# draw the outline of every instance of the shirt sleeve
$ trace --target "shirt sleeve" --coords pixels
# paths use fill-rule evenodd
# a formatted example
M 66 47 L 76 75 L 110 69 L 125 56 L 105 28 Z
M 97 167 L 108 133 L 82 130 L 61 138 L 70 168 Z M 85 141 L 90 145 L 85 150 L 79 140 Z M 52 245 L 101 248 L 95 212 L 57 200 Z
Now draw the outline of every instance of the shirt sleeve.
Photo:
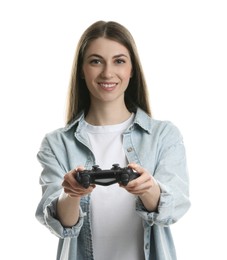
M 161 193 L 157 212 L 148 212 L 144 206 L 143 206 L 142 202 L 138 197 L 136 205 L 136 209 L 139 215 L 150 225 L 155 225 L 167 226 L 176 222 L 186 213 L 190 206 L 189 193 L 189 182 L 187 166 L 186 159 L 186 155 L 185 148 L 183 143 L 183 139 L 179 131 L 173 124 L 169 122 L 166 126 L 160 133 L 157 152 L 157 161 L 154 173 L 153 175 L 160 187 Z
M 39 153 L 38 151 L 37 157 L 43 168 L 40 178 L 40 184 L 42 188 L 42 197 L 37 208 L 36 213 L 36 217 L 40 223 L 47 227 L 53 234 L 60 238 L 71 237 L 77 237 L 83 224 L 83 220 L 84 214 L 81 209 L 78 223 L 74 226 L 70 228 L 66 228 L 62 226 L 60 222 L 56 217 L 56 206 L 58 198 L 62 191 L 62 183 L 64 174 L 68 171 L 65 165 L 62 165 L 60 161 L 53 151 L 47 137 L 45 137 L 43 141 Z

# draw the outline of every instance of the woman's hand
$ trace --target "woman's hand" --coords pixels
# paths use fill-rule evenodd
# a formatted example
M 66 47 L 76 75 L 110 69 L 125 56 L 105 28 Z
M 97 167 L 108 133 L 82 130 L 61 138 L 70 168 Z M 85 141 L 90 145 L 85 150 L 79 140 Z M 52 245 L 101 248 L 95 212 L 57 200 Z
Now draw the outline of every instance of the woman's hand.
M 65 174 L 63 183 L 62 184 L 65 193 L 69 195 L 67 196 L 74 197 L 81 197 L 86 195 L 92 192 L 95 187 L 95 185 L 90 185 L 87 189 L 85 188 L 80 184 L 76 181 L 76 175 L 79 171 L 83 171 L 84 169 L 83 165 L 78 167 Z
M 72 227 L 78 222 L 79 216 L 80 198 L 92 192 L 93 188 L 94 190 L 95 185 L 91 185 L 87 190 L 83 187 L 77 182 L 75 177 L 78 172 L 84 170 L 84 167 L 81 166 L 65 174 L 64 179 L 62 184 L 63 188 L 63 192 L 61 194 L 58 199 L 57 206 L 57 216 L 59 220 L 64 227 Z
M 136 171 L 136 172 L 141 175 L 137 178 L 129 182 L 127 186 L 125 188 L 127 191 L 135 195 L 142 195 L 147 192 L 154 187 L 157 183 L 155 180 L 148 171 L 137 164 L 132 163 L 127 166 L 129 167 Z
M 148 171 L 137 164 L 133 163 L 129 163 L 131 164 L 127 165 L 141 175 L 137 178 L 129 182 L 127 186 L 121 186 L 123 187 L 129 192 L 135 195 L 139 196 L 145 207 L 148 211 L 157 211 L 159 201 L 160 197 L 160 188 L 158 184 L 154 178 Z

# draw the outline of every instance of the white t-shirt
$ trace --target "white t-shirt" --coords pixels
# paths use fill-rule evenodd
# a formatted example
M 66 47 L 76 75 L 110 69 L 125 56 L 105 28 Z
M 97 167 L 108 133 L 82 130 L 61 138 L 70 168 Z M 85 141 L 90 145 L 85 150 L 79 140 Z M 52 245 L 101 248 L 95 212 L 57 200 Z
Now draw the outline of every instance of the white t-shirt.
M 109 186 L 103 186 L 97 185 L 93 192 L 91 194 L 91 208 L 92 236 L 95 260 L 140 260 L 144 259 L 143 246 L 143 230 L 141 218 L 136 214 L 135 207 L 135 196 L 129 193 L 118 184 L 114 184 Z M 134 114 L 128 120 L 120 124 L 103 126 L 94 126 L 87 123 L 87 130 L 93 151 L 96 159 L 96 163 L 103 169 L 110 169 L 114 163 L 118 163 L 120 167 L 126 167 L 128 163 L 122 145 L 122 133 L 129 127 L 133 120 Z

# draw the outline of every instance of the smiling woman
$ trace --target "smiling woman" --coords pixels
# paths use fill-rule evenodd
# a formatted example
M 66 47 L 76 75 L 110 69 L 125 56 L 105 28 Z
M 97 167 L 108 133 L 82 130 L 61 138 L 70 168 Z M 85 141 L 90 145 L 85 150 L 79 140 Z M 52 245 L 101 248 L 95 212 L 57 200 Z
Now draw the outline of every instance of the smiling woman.
M 171 122 L 154 120 L 151 116 L 146 84 L 134 41 L 127 29 L 119 23 L 99 21 L 90 26 L 84 33 L 79 42 L 74 60 L 68 99 L 68 111 L 67 124 L 64 128 L 53 131 L 45 136 L 38 154 L 38 158 L 43 167 L 40 180 L 43 190 L 43 194 L 36 213 L 37 219 L 59 237 L 59 245 L 57 259 L 62 259 L 137 260 L 147 259 L 160 260 L 176 260 L 174 245 L 169 226 L 179 220 L 187 211 L 190 206 L 188 180 L 185 151 L 181 135 L 178 129 Z M 83 187 L 76 179 L 77 174 L 85 169 L 89 169 L 98 164 L 101 168 L 109 168 L 116 163 L 123 167 L 130 167 L 133 171 L 137 172 L 139 177 L 131 181 L 125 186 L 117 184 L 106 186 L 92 184 L 87 188 Z
M 151 116 L 147 87 L 136 46 L 133 38 L 129 31 L 126 28 L 119 24 L 114 22 L 108 22 L 108 24 L 101 21 L 91 25 L 84 33 L 81 37 L 78 43 L 77 49 L 72 68 L 72 73 L 69 91 L 68 104 L 67 123 L 72 122 L 80 111 L 88 112 L 90 105 L 90 95 L 84 79 L 83 71 L 83 67 L 86 61 L 85 56 L 86 54 L 88 59 L 87 50 L 91 48 L 90 44 L 100 38 L 113 43 L 120 48 L 114 55 L 126 54 L 126 55 L 133 65 L 131 72 L 132 74 L 127 88 L 125 92 L 125 103 L 129 111 L 135 112 L 138 106 L 142 108 L 146 112 Z M 103 62 L 102 57 L 96 56 L 90 60 L 92 63 Z M 99 46 L 99 49 L 93 51 L 88 55 L 100 55 L 97 53 L 104 46 Z M 118 64 L 122 58 L 120 60 L 115 57 Z M 119 52 L 123 49 L 123 53 Z M 127 61 L 125 56 L 124 59 Z

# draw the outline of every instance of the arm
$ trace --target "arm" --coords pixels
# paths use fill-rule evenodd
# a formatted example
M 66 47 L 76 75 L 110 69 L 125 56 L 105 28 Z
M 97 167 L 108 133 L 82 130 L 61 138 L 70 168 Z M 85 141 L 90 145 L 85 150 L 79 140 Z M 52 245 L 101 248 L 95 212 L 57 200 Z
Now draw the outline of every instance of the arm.
M 64 227 L 69 227 L 73 226 L 78 222 L 79 216 L 80 198 L 78 197 L 72 197 L 63 191 L 59 197 L 58 199 L 57 206 L 57 217 L 61 223 Z
M 77 171 L 80 171 L 84 169 L 83 167 L 78 167 L 78 168 L 69 172 L 64 176 L 64 180 L 62 184 L 64 190 L 61 194 L 58 199 L 57 206 L 57 216 L 59 220 L 64 227 L 71 227 L 75 225 L 78 221 L 79 217 L 80 199 L 82 196 L 86 196 L 87 194 L 91 193 L 95 186 L 95 185 L 91 186 L 87 189 L 83 188 L 80 184 L 79 185 L 75 178 L 75 174 L 77 174 Z
M 66 158 L 64 159 L 65 154 L 63 149 L 58 148 L 60 147 L 59 142 L 56 149 L 53 149 L 53 145 L 51 146 L 53 142 L 50 142 L 48 136 L 43 140 L 39 153 L 38 151 L 38 159 L 41 164 L 43 169 L 40 178 L 40 184 L 42 188 L 42 197 L 38 205 L 36 212 L 36 217 L 39 222 L 47 227 L 52 233 L 61 238 L 70 237 L 76 237 L 79 235 L 81 228 L 83 224 L 83 218 L 85 214 L 79 206 L 80 199 L 76 199 L 68 195 L 68 191 L 63 192 L 64 181 L 66 181 L 69 176 L 74 177 L 70 175 L 76 171 L 69 171 L 67 164 L 63 162 L 68 160 Z M 68 214 L 70 214 L 70 210 L 72 210 L 74 214 L 72 218 L 69 224 Z
M 146 169 L 143 168 L 136 164 L 131 163 L 128 166 L 133 169 L 142 176 L 132 181 L 126 186 L 126 190 L 131 193 L 138 196 L 141 200 L 146 209 L 150 212 L 154 212 L 157 211 L 160 197 L 160 188 L 158 184 L 155 180 Z
M 153 154 L 155 159 L 154 163 L 154 167 L 150 167 L 152 172 L 142 168 L 135 168 L 141 175 L 140 177 L 132 181 L 127 187 L 128 191 L 138 196 L 136 207 L 137 212 L 149 225 L 158 224 L 156 225 L 167 226 L 175 222 L 183 216 L 190 207 L 189 192 L 189 183 L 186 159 L 185 150 L 181 135 L 178 129 L 169 122 L 165 127 L 160 129 L 157 133 L 153 132 L 153 143 L 155 145 L 149 153 Z M 148 174 L 153 175 L 153 179 L 149 180 Z M 153 181 L 158 183 L 152 184 Z M 148 163 L 142 161 L 143 164 Z M 151 157 L 151 164 L 153 159 Z

